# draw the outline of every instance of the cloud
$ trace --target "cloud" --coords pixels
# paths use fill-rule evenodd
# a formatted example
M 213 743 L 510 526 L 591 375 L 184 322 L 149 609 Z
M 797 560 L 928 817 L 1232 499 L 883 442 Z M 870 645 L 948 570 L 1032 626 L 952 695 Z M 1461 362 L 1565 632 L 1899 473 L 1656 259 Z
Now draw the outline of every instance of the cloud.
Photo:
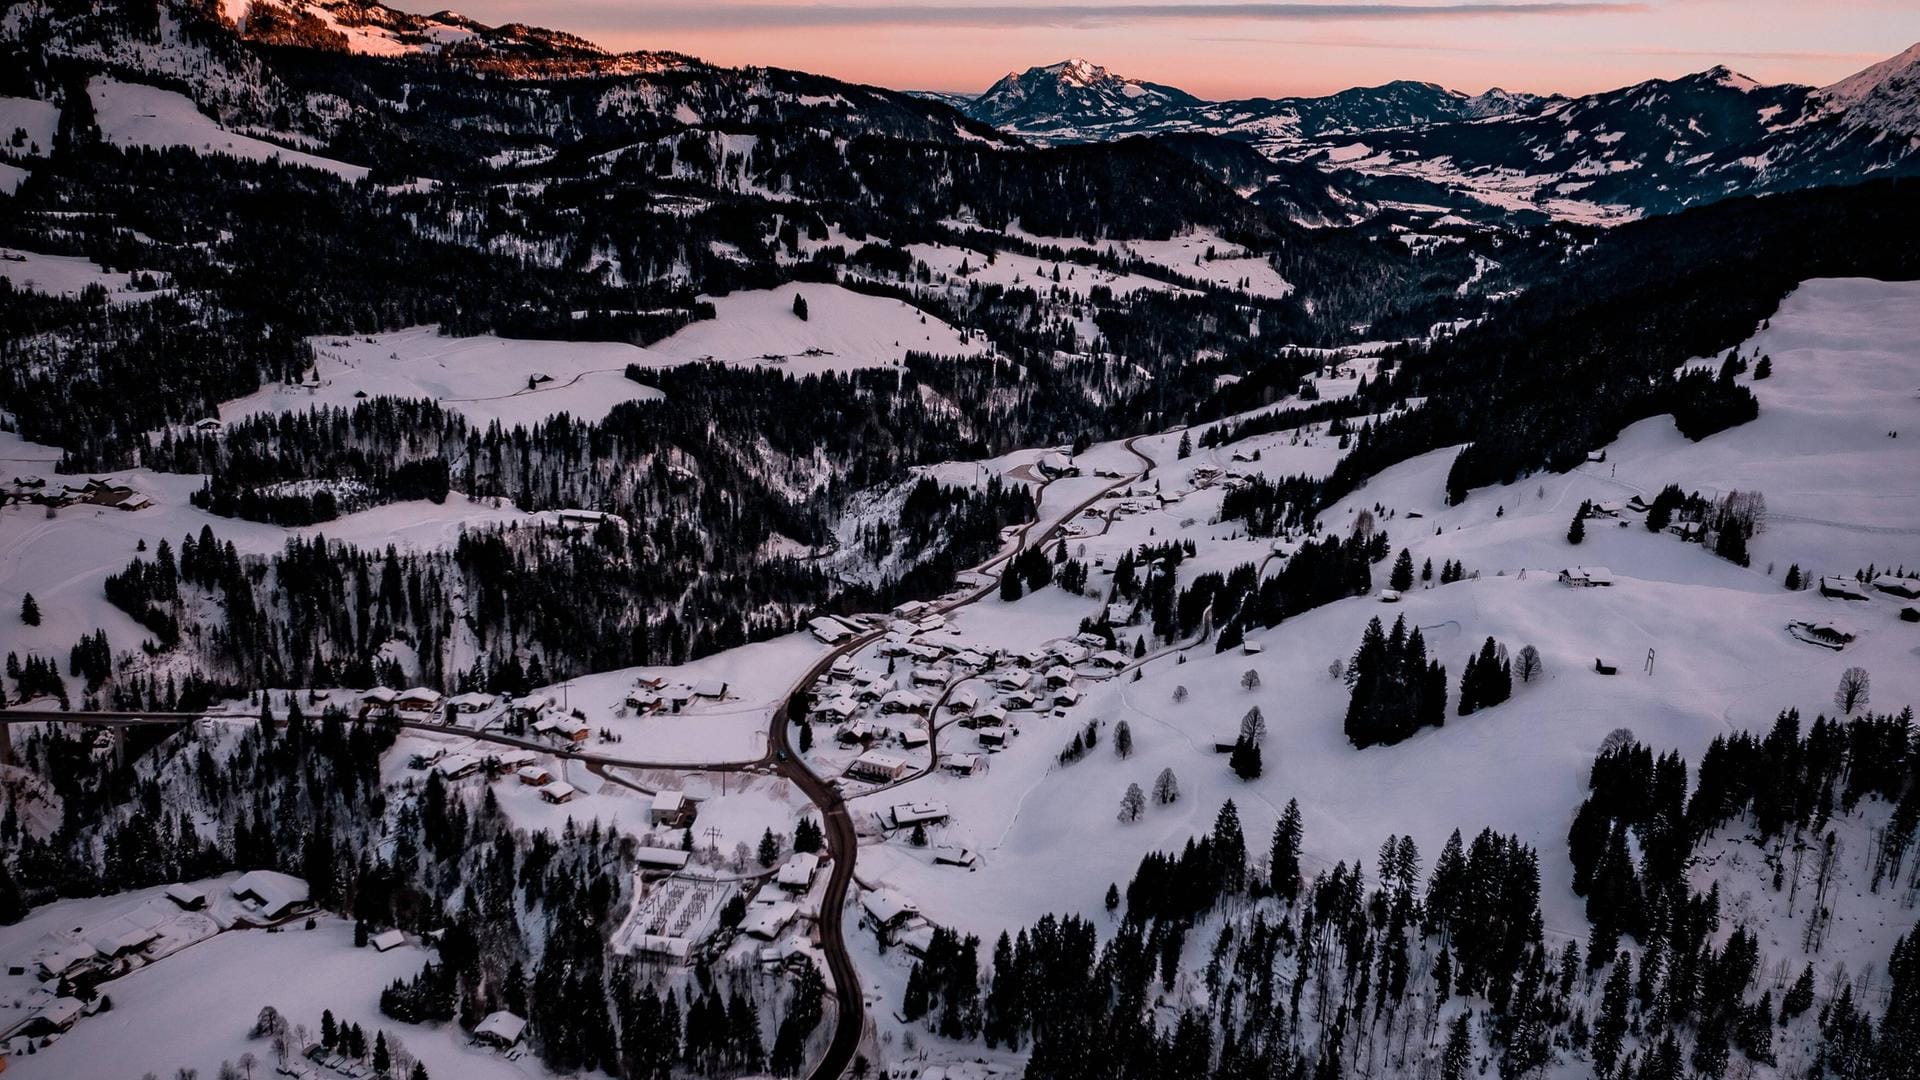
M 1228 2 L 1109 4 L 920 4 L 884 2 L 874 4 L 727 2 L 707 4 L 590 4 L 588 9 L 624 25 L 659 30 L 750 30 L 895 26 L 992 28 L 1082 28 L 1170 20 L 1327 22 L 1332 21 L 1414 21 L 1636 13 L 1648 10 L 1647 3 L 1607 0 L 1517 0 L 1513 2 L 1344 2 L 1318 3 Z

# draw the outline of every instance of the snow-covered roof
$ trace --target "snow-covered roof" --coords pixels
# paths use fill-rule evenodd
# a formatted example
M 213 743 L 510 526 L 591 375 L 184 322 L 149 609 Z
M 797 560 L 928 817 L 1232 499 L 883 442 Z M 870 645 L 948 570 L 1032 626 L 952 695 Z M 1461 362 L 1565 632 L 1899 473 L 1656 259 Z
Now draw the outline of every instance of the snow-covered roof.
M 555 781 L 542 786 L 537 789 L 541 796 L 552 802 L 558 803 L 570 800 L 576 792 L 575 786 L 563 781 Z
M 550 781 L 551 775 L 548 770 L 543 767 L 535 765 L 529 765 L 519 768 L 517 774 L 522 781 L 533 784 L 543 784 Z
M 747 935 L 769 940 L 778 935 L 798 914 L 798 906 L 790 901 L 780 901 L 770 904 L 754 904 L 740 924 L 741 931 Z
M 912 902 L 900 894 L 887 889 L 866 891 L 860 898 L 861 907 L 869 916 L 882 925 L 890 923 L 897 919 L 917 913 L 917 909 Z
M 177 883 L 168 886 L 164 891 L 167 898 L 183 906 L 197 906 L 204 903 L 207 898 L 206 892 L 199 887 L 183 883 Z
M 683 849 L 654 846 L 640 846 L 635 853 L 636 861 L 644 865 L 677 869 L 685 867 L 689 859 L 689 853 Z
M 269 918 L 276 917 L 291 907 L 306 903 L 310 895 L 308 883 L 300 878 L 276 871 L 263 869 L 249 871 L 234 880 L 230 886 L 231 895 L 245 902 L 252 902 Z
M 385 952 L 405 944 L 405 938 L 403 933 L 397 929 L 387 929 L 369 937 L 369 943 L 376 951 Z
M 946 803 L 935 801 L 896 804 L 890 808 L 890 814 L 896 826 L 905 827 L 922 823 L 943 820 L 949 816 L 949 809 Z
M 911 765 L 905 757 L 880 750 L 868 750 L 857 757 L 850 767 L 857 766 L 877 771 L 888 772 L 897 772 L 907 768 Z
M 680 813 L 687 801 L 684 793 L 676 790 L 661 790 L 654 795 L 651 806 L 653 814 L 670 816 Z
M 474 1029 L 475 1036 L 492 1040 L 505 1045 L 513 1045 L 519 1041 L 526 1027 L 526 1020 L 512 1013 L 502 1010 L 489 1014 Z
M 818 854 L 808 852 L 794 853 L 781 868 L 776 876 L 778 884 L 792 888 L 804 888 L 809 885 L 818 869 L 820 861 Z

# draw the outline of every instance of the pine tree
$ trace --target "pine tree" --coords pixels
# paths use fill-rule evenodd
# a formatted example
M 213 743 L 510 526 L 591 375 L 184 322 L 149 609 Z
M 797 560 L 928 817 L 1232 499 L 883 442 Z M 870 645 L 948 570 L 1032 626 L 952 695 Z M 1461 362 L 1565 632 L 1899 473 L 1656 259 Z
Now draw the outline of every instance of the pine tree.
M 1270 871 L 1271 883 L 1274 893 L 1291 901 L 1298 896 L 1301 883 L 1299 860 L 1303 828 L 1297 800 L 1290 799 L 1276 827 L 1270 854 Z
M 796 292 L 792 307 L 793 314 L 802 321 L 807 321 L 809 317 L 809 310 L 805 297 Z
M 1802 586 L 1802 573 L 1797 562 L 1790 565 L 1784 581 L 1784 588 L 1790 591 L 1798 591 Z
M 1106 910 L 1111 913 L 1117 910 L 1120 902 L 1120 894 L 1116 883 L 1110 883 L 1104 901 Z
M 37 602 L 31 593 L 26 593 L 23 598 L 20 614 L 21 621 L 28 626 L 39 626 L 41 622 L 41 614 Z
M 1125 720 L 1120 720 L 1116 725 L 1114 736 L 1115 753 L 1122 759 L 1130 758 L 1133 751 L 1133 740 L 1130 727 Z
M 779 853 L 779 843 L 769 827 L 763 833 L 758 846 L 757 856 L 759 864 L 763 867 L 771 867 L 778 857 Z
M 1631 974 L 1631 959 L 1628 953 L 1620 952 L 1604 989 L 1600 1011 L 1595 1024 L 1591 1048 L 1593 1060 L 1603 1074 L 1611 1071 L 1619 1058 L 1628 1024 L 1627 1013 Z
M 1585 530 L 1584 521 L 1590 509 L 1590 503 L 1584 501 L 1573 518 L 1568 530 L 1567 539 L 1570 544 L 1575 545 L 1581 544 L 1585 537 Z
M 1229 760 L 1230 767 L 1236 776 L 1245 781 L 1256 779 L 1263 773 L 1260 746 L 1243 735 L 1236 741 Z
M 1471 1066 L 1473 1049 L 1468 1014 L 1462 1011 L 1452 1023 L 1442 1056 L 1441 1071 L 1441 1080 L 1467 1080 Z
M 1389 579 L 1389 587 L 1397 591 L 1405 592 L 1410 589 L 1413 583 L 1413 565 L 1409 549 L 1403 547 L 1391 571 Z
M 1804 968 L 1797 980 L 1782 999 L 1780 1014 L 1782 1024 L 1806 1012 L 1813 1004 L 1815 992 L 1815 982 L 1813 970 L 1809 962 Z

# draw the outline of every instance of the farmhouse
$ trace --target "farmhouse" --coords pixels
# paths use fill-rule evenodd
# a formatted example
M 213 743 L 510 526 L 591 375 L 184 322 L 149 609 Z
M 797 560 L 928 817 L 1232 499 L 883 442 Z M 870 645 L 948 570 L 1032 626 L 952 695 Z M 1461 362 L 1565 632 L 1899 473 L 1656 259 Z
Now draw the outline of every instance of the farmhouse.
M 943 802 L 898 803 L 890 808 L 889 815 L 894 828 L 910 828 L 916 825 L 936 823 L 946 820 L 949 815 L 948 806 Z
M 803 891 L 810 887 L 820 864 L 819 855 L 809 852 L 800 852 L 792 855 L 776 874 L 776 883 L 783 888 L 793 891 Z
M 883 751 L 869 750 L 859 756 L 846 768 L 846 775 L 853 778 L 885 783 L 901 779 L 911 771 L 911 764 L 906 758 Z
M 230 894 L 252 913 L 270 920 L 275 920 L 306 906 L 309 900 L 308 884 L 303 879 L 271 870 L 253 870 L 243 874 L 230 884 Z
M 907 690 L 894 690 L 882 696 L 880 700 L 880 707 L 883 713 L 907 712 L 916 713 L 925 712 L 929 706 L 927 700 L 915 692 Z
M 525 1019 L 507 1011 L 497 1011 L 488 1015 L 475 1027 L 473 1035 L 475 1041 L 501 1049 L 507 1049 L 519 1044 L 527 1024 Z
M 837 645 L 853 636 L 853 632 L 845 624 L 829 616 L 819 616 L 809 620 L 808 628 L 815 638 L 828 645 Z
M 92 947 L 84 943 L 74 942 L 49 951 L 38 957 L 35 963 L 36 972 L 43 981 L 54 981 L 72 976 L 93 966 L 98 956 Z
M 1560 582 L 1571 587 L 1609 587 L 1613 585 L 1613 576 L 1608 568 L 1601 566 L 1589 567 L 1576 566 L 1562 569 L 1557 577 Z
M 1841 649 L 1855 640 L 1856 635 L 1850 627 L 1836 620 L 1797 620 L 1789 624 L 1789 632 L 1798 640 L 1835 650 Z
M 1823 596 L 1850 601 L 1868 601 L 1870 597 L 1864 586 L 1850 577 L 1842 575 L 1828 575 L 1820 578 L 1819 591 Z
M 1883 574 L 1873 578 L 1872 585 L 1880 591 L 1904 598 L 1911 599 L 1920 598 L 1920 578 L 1895 576 L 1890 574 Z
M 696 805 L 682 792 L 675 790 L 662 790 L 656 793 L 649 808 L 649 820 L 651 824 L 673 828 L 683 828 L 692 823 L 696 813 Z

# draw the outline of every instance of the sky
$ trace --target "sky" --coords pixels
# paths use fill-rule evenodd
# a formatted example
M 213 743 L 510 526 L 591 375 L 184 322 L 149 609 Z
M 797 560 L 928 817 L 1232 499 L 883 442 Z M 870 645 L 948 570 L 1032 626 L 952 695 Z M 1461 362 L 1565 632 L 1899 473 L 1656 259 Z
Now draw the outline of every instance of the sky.
M 939 2 L 914 0 L 464 0 L 460 12 L 487 23 L 518 21 L 571 31 L 613 49 L 673 49 L 726 65 L 776 65 L 896 88 L 979 92 L 1007 72 L 1081 56 L 1123 75 L 1168 84 L 1208 98 L 1317 94 L 1400 79 L 1432 81 L 1473 93 L 1493 86 L 1531 92 L 1585 93 L 1724 64 L 1764 82 L 1827 84 L 1920 41 L 1920 0 L 1193 0 Z

